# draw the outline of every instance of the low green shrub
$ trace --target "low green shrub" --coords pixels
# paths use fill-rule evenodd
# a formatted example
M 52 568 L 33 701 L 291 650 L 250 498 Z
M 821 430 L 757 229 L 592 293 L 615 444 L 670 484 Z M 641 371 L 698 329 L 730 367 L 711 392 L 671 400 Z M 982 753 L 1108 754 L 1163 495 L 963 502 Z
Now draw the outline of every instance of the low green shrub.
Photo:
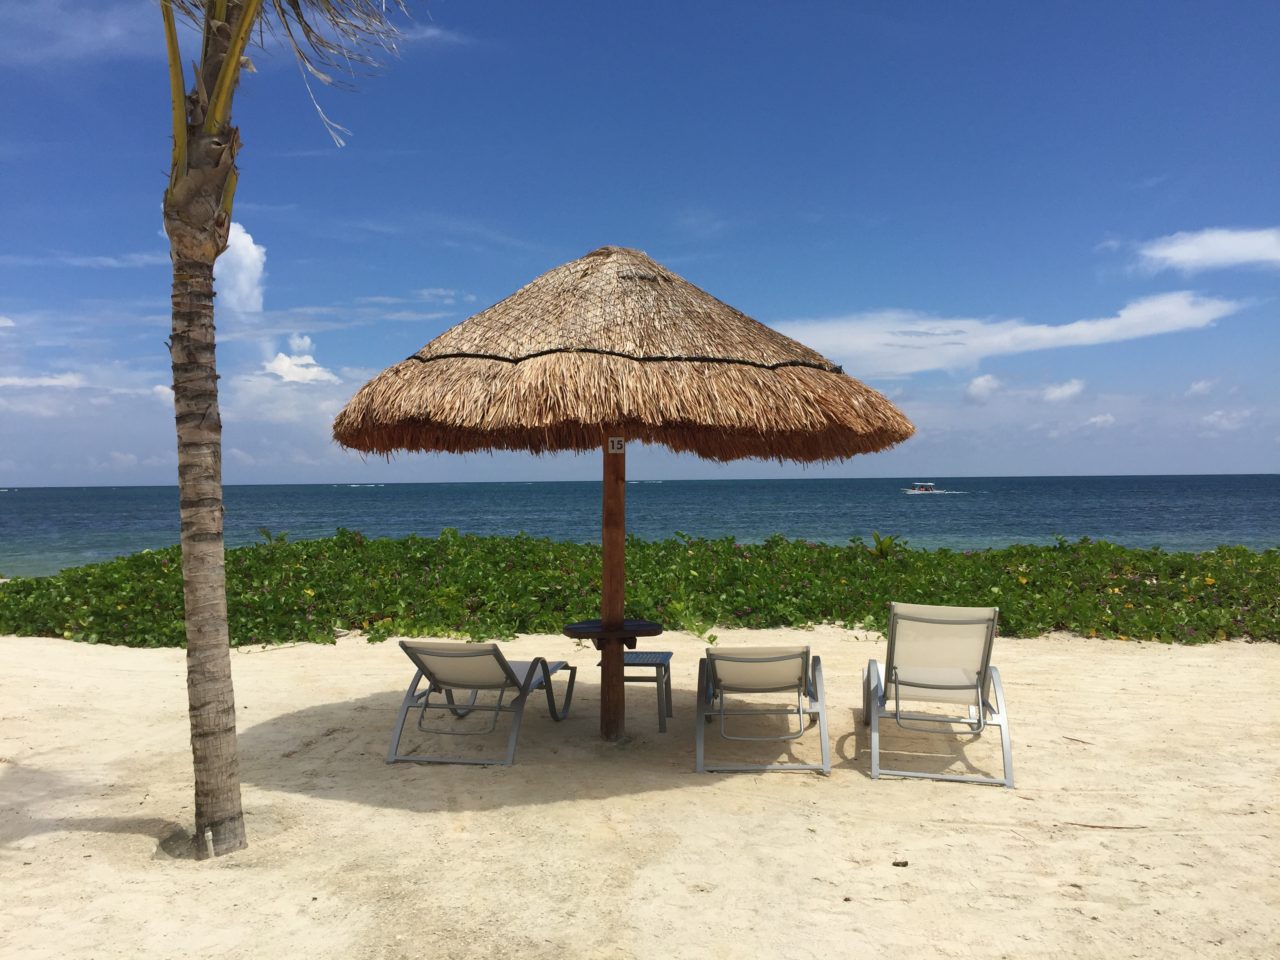
M 1197 554 L 1132 549 L 1090 540 L 963 552 L 914 550 L 892 535 L 838 546 L 775 538 L 756 544 L 678 536 L 658 542 L 627 540 L 627 615 L 701 633 L 718 626 L 759 628 L 833 622 L 883 629 L 889 601 L 1000 606 L 1001 634 L 1027 637 L 1058 628 L 1086 635 L 1193 643 L 1241 637 L 1280 642 L 1280 551 L 1225 547 Z M 343 529 L 333 538 L 287 543 L 282 536 L 227 552 L 228 600 L 232 645 L 333 641 L 335 630 L 359 629 L 380 640 L 392 635 L 445 635 L 481 639 L 559 632 L 565 623 L 598 616 L 600 547 L 525 537 L 477 537 L 446 530 L 439 538 L 371 539 Z M 176 547 L 63 571 L 55 576 L 14 580 L 0 588 L 0 633 L 64 636 L 71 639 L 136 646 L 182 646 L 184 637 L 180 556 Z

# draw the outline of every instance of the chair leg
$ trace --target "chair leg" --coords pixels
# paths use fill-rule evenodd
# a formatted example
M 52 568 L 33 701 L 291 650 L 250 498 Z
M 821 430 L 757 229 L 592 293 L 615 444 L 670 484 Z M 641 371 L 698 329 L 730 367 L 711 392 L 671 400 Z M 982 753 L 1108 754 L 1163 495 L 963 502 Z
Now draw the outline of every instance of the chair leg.
M 1003 757 L 1004 785 L 1011 790 L 1014 786 L 1011 744 L 1011 737 L 1001 681 L 998 669 L 992 665 L 989 670 L 996 710 L 998 719 L 993 718 L 988 724 L 994 724 L 998 723 L 1001 733 Z
M 522 725 L 524 710 L 527 700 L 527 694 L 523 693 L 512 702 L 512 726 L 509 734 L 506 758 L 501 765 L 512 765 L 514 761 L 519 733 Z
M 472 712 L 468 707 L 474 706 L 478 698 L 479 690 L 472 690 L 468 703 L 457 709 L 450 710 L 454 717 L 460 719 L 464 718 Z M 455 702 L 452 689 L 447 689 L 444 691 L 446 700 L 450 707 L 455 707 Z
M 705 749 L 707 666 L 707 661 L 704 657 L 699 663 L 697 687 L 697 697 L 695 715 L 695 752 L 696 756 L 695 771 L 701 773 L 705 773 Z
M 570 709 L 576 678 L 576 666 L 568 666 L 569 676 L 561 707 L 557 708 L 551 680 L 552 675 L 545 660 L 541 663 L 541 668 L 548 706 L 551 718 L 556 722 L 560 722 L 567 718 Z
M 811 661 L 812 679 L 811 683 L 817 699 L 810 698 L 810 709 L 818 709 L 818 721 L 821 753 L 822 771 L 825 775 L 829 775 L 831 771 L 830 749 L 828 739 L 827 715 L 825 707 L 825 697 L 820 657 L 814 656 Z
M 669 672 L 664 665 L 660 664 L 656 668 L 658 672 L 655 681 L 659 721 L 658 729 L 661 734 L 666 732 L 666 720 L 670 713 L 670 706 L 668 686 L 669 682 Z M 664 674 L 667 675 L 664 681 Z
M 880 703 L 883 688 L 877 663 L 873 659 L 868 665 L 864 680 L 864 723 L 869 725 L 870 729 L 871 779 L 878 779 L 880 775 L 879 740 Z
M 410 711 L 417 703 L 416 690 L 423 677 L 422 670 L 417 670 L 402 702 L 397 721 L 393 732 L 386 759 L 386 763 L 390 764 L 396 762 L 399 744 L 405 722 Z

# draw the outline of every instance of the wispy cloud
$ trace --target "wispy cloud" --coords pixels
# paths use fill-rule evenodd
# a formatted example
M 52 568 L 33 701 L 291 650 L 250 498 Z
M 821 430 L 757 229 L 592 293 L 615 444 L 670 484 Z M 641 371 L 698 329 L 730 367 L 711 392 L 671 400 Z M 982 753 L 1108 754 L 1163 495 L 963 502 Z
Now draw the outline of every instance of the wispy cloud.
M 1153 175 L 1136 181 L 1131 185 L 1133 189 L 1140 190 L 1151 190 L 1166 183 L 1170 179 L 1168 175 Z
M 141 252 L 112 255 L 82 255 L 60 254 L 39 256 L 12 254 L 0 254 L 0 266 L 29 267 L 50 267 L 65 266 L 85 268 L 118 269 L 139 268 L 170 264 L 169 253 L 158 252 Z
M 1055 325 L 1027 323 L 1024 319 L 943 318 L 905 310 L 890 310 L 822 320 L 777 323 L 778 329 L 845 365 L 856 376 L 903 376 L 924 371 L 970 368 L 985 357 L 1017 354 L 1034 351 L 1105 344 L 1206 327 L 1242 309 L 1244 303 L 1179 291 L 1144 298 L 1128 304 L 1113 316 Z
M 1210 433 L 1234 432 L 1243 428 L 1253 415 L 1254 411 L 1250 409 L 1237 409 L 1235 410 L 1216 410 L 1211 413 L 1200 418 L 1200 422 Z
M 1063 383 L 1047 386 L 1042 392 L 1043 399 L 1050 402 L 1060 402 L 1076 397 L 1084 390 L 1085 382 L 1079 379 L 1072 379 Z
M 31 140 L 0 139 L 0 161 L 6 161 L 30 156 L 37 153 L 47 145 L 42 142 Z
M 415 295 L 422 301 L 444 305 L 454 305 L 458 302 L 475 302 L 475 295 L 448 288 L 425 288 L 415 291 Z
M 22 66 L 127 57 L 163 57 L 163 43 L 157 43 L 157 15 L 151 4 L 141 4 L 133 0 L 98 2 L 94 0 L 43 0 L 39 3 L 6 2 L 0 5 L 0 66 Z
M 1086 422 L 1086 427 L 1105 428 L 1115 425 L 1116 419 L 1111 413 L 1103 413 L 1089 418 Z
M 471 38 L 459 32 L 428 24 L 414 24 L 399 30 L 399 38 L 401 42 L 412 44 L 416 43 L 449 46 L 466 45 L 472 42 Z
M 17 322 L 6 316 L 0 315 L 0 328 L 15 327 Z
M 1217 381 L 1210 379 L 1203 379 L 1192 382 L 1184 394 L 1189 397 L 1210 395 Z
M 730 220 L 709 210 L 699 209 L 684 211 L 675 218 L 674 226 L 681 235 L 697 241 L 710 241 L 718 239 L 726 234 L 732 225 Z
M 1247 266 L 1260 266 L 1280 268 L 1280 228 L 1245 229 L 1213 228 L 1194 232 L 1181 232 L 1151 240 L 1140 245 L 1138 251 L 1141 265 L 1153 271 L 1172 269 L 1186 274 L 1208 270 Z
M 73 389 L 82 387 L 86 385 L 86 378 L 80 373 L 64 373 L 62 374 L 27 376 L 0 376 L 0 387 L 17 388 L 64 388 Z
M 388 312 L 381 319 L 397 321 L 430 321 L 447 318 L 453 314 L 446 311 L 422 311 L 401 310 Z

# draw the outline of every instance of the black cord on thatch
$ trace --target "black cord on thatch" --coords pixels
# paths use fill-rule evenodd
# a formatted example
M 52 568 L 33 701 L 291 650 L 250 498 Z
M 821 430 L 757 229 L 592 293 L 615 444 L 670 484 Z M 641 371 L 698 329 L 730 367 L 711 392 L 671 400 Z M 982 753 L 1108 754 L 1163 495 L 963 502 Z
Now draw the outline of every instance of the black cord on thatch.
M 696 362 L 741 365 L 771 370 L 787 367 L 807 367 L 824 372 L 839 374 L 843 373 L 842 367 L 795 359 L 767 363 L 746 359 L 703 356 L 641 356 L 598 348 L 570 348 L 566 347 L 543 350 L 516 357 L 509 357 L 482 353 L 456 352 L 423 357 L 417 354 L 411 355 L 405 359 L 422 363 L 450 359 L 474 359 L 491 360 L 516 364 L 532 359 L 558 353 L 578 353 L 617 357 L 638 362 Z

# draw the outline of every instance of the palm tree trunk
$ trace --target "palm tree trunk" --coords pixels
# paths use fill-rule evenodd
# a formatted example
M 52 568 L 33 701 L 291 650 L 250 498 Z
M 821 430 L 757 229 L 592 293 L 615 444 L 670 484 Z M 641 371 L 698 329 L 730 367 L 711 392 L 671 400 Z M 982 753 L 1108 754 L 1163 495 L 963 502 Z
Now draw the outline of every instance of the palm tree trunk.
M 219 855 L 246 847 L 240 790 L 234 693 L 232 684 L 224 568 L 223 509 L 221 474 L 221 425 L 219 413 L 213 311 L 213 263 L 175 256 L 173 265 L 171 354 L 178 452 L 182 558 L 186 620 L 189 715 L 195 774 L 195 854 L 199 858 Z

